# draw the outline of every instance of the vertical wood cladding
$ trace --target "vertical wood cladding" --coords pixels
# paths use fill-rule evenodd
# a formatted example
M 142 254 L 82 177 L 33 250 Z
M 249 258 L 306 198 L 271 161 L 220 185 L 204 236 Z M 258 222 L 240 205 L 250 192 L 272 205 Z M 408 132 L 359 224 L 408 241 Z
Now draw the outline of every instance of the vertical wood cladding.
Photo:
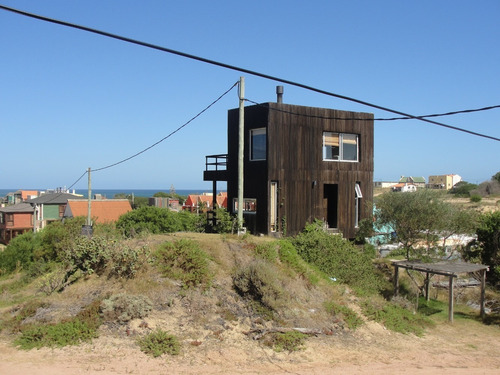
M 262 233 L 269 233 L 269 215 L 268 198 L 270 181 L 278 181 L 278 213 L 280 224 L 286 220 L 287 235 L 293 235 L 301 231 L 306 223 L 316 219 L 325 220 L 326 204 L 324 194 L 324 185 L 338 185 L 338 198 L 337 213 L 338 229 L 347 238 L 353 238 L 355 234 L 355 184 L 359 182 L 363 194 L 360 218 L 370 218 L 372 214 L 370 205 L 373 195 L 373 172 L 374 168 L 373 155 L 373 115 L 368 113 L 350 112 L 329 109 L 299 106 L 279 103 L 268 103 L 261 105 L 245 107 L 245 128 L 244 197 L 257 199 L 257 212 L 255 216 L 255 232 Z M 359 154 L 357 162 L 323 161 L 323 135 L 325 131 L 342 133 L 357 134 Z M 237 195 L 238 114 L 238 109 L 228 111 L 228 195 L 230 206 Z M 267 128 L 267 157 L 265 161 L 249 161 L 249 130 L 263 127 Z

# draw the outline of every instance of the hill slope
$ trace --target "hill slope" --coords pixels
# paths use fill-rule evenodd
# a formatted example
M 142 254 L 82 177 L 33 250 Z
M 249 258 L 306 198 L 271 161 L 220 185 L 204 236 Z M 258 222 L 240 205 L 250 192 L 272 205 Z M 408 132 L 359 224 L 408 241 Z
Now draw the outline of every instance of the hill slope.
M 31 319 L 42 322 L 56 322 L 73 316 L 94 300 L 121 293 L 147 297 L 152 303 L 153 309 L 146 317 L 123 322 L 107 321 L 99 329 L 99 337 L 89 343 L 61 348 L 44 348 L 25 351 L 16 349 L 11 344 L 13 337 L 9 331 L 3 331 L 0 343 L 0 374 L 71 374 L 86 373 L 113 374 L 153 374 L 164 373 L 203 374 L 238 373 L 246 374 L 317 373 L 420 373 L 440 372 L 493 374 L 499 371 L 500 329 L 496 326 L 487 326 L 471 320 L 456 319 L 454 324 L 441 323 L 427 331 L 423 337 L 395 333 L 374 322 L 368 321 L 355 330 L 348 329 L 342 317 L 327 311 L 325 302 L 335 300 L 359 312 L 358 299 L 346 287 L 320 281 L 315 285 L 278 263 L 272 270 L 280 291 L 272 310 L 261 310 L 251 301 L 235 291 L 234 278 L 238 271 L 255 262 L 253 246 L 247 242 L 229 237 L 184 233 L 175 235 L 149 237 L 139 240 L 141 246 L 154 247 L 166 241 L 189 239 L 203 244 L 203 248 L 210 256 L 210 269 L 214 276 L 210 287 L 184 288 L 181 282 L 164 277 L 157 269 L 151 266 L 140 271 L 134 279 L 122 280 L 93 275 L 66 287 L 64 291 L 45 297 L 38 295 L 46 303 Z M 159 327 L 177 336 L 182 344 L 179 356 L 164 355 L 154 359 L 140 351 L 136 340 Z M 265 343 L 265 337 L 274 332 L 289 331 L 297 328 L 309 334 L 303 350 L 277 352 Z M 1 297 L 2 320 L 14 316 L 31 293 L 36 293 L 37 286 L 35 282 L 13 296 L 5 291 Z M 266 237 L 253 240 L 267 242 Z

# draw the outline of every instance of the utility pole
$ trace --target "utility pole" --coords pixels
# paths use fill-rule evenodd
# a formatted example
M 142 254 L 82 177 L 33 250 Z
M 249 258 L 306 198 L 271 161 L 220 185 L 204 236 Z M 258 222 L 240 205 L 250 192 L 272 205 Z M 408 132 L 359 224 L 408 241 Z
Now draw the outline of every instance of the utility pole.
M 88 171 L 88 208 L 86 225 L 90 227 L 91 225 L 91 169 L 89 166 Z
M 244 164 L 244 96 L 245 94 L 244 77 L 240 77 L 239 90 L 239 131 L 238 154 L 238 213 L 237 217 L 238 221 L 238 234 L 243 233 L 243 210 L 244 206 L 243 199 L 244 193 L 243 189 L 244 177 L 244 170 L 243 172 Z
M 85 235 L 91 238 L 92 234 L 91 211 L 91 169 L 89 166 L 88 171 L 88 208 L 86 224 L 82 228 L 82 235 Z

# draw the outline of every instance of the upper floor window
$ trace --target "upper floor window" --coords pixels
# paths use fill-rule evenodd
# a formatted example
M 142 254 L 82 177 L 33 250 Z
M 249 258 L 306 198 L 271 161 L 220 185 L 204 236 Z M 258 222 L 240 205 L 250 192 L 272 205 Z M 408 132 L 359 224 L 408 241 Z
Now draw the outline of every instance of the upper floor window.
M 260 128 L 256 129 L 250 129 L 250 160 L 254 161 L 257 160 L 266 160 L 266 128 Z
M 357 162 L 359 155 L 359 137 L 357 134 L 326 132 L 323 133 L 323 160 Z

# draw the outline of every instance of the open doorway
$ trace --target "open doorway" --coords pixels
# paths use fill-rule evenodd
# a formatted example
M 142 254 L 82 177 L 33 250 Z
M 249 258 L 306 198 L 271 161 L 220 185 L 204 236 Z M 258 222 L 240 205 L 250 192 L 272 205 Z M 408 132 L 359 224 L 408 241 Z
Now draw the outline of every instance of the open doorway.
M 329 228 L 338 228 L 338 184 L 324 184 L 324 198 L 325 216 L 324 216 Z

